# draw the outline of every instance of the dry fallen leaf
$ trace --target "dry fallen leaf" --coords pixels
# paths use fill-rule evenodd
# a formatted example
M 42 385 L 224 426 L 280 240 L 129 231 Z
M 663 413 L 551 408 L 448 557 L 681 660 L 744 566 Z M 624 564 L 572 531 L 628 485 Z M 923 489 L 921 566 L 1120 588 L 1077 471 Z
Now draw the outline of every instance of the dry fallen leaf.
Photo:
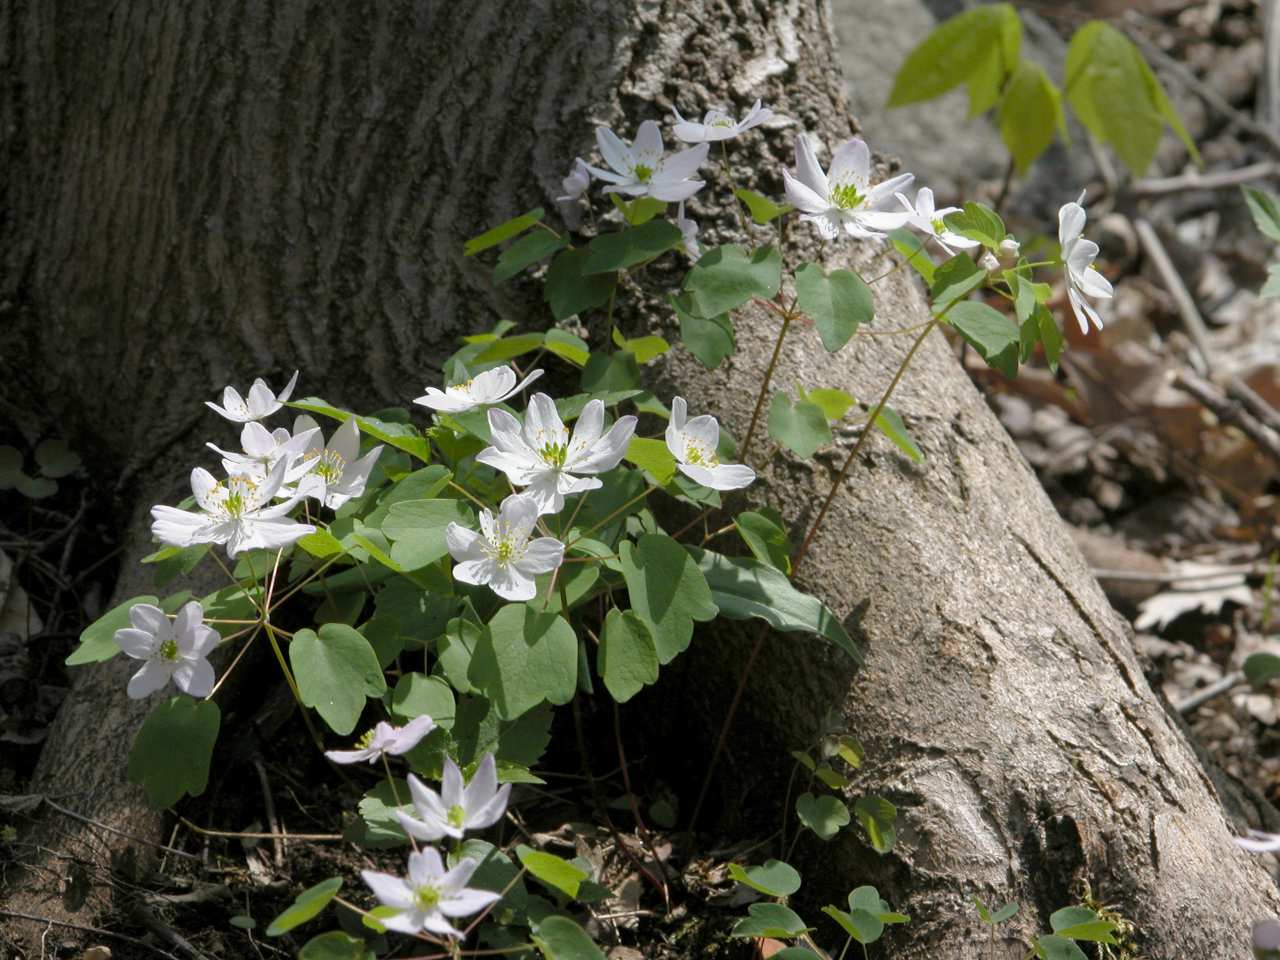
M 1134 624 L 1136 630 L 1162 629 L 1182 614 L 1198 610 L 1206 614 L 1217 614 L 1224 603 L 1230 601 L 1247 606 L 1252 600 L 1252 592 L 1243 574 L 1236 572 L 1223 572 L 1223 567 L 1190 562 L 1176 564 L 1173 574 L 1179 578 L 1173 585 L 1139 604 L 1140 613 Z

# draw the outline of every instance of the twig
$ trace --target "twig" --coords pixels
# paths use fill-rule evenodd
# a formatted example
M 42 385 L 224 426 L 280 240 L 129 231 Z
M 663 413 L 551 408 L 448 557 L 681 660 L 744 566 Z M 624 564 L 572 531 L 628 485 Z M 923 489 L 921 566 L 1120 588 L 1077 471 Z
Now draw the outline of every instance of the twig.
M 97 827 L 125 838 L 137 843 L 148 845 L 175 855 L 195 860 L 201 860 L 200 856 L 140 837 L 125 832 L 109 825 L 85 816 L 63 807 L 46 796 L 42 796 L 43 802 L 56 811 L 66 816 L 92 826 Z
M 1211 373 L 1214 365 L 1206 327 L 1195 303 L 1154 228 L 1145 218 L 1135 217 L 1132 221 L 1141 244 L 1162 279 L 1163 284 L 1174 300 L 1188 333 L 1196 346 L 1200 362 L 1196 364 L 1198 373 L 1203 375 Z
M 1240 402 L 1225 396 L 1213 385 L 1183 371 L 1174 376 L 1174 385 L 1197 399 L 1221 421 L 1235 425 L 1278 463 L 1280 463 L 1280 436 L 1265 424 L 1261 422 Z
M 273 847 L 273 859 L 277 869 L 282 869 L 284 861 L 283 849 L 284 843 L 281 829 L 276 814 L 274 801 L 265 767 L 260 758 L 254 758 L 253 763 L 259 779 L 264 799 L 265 812 L 272 835 Z
M 198 834 L 208 837 L 213 837 L 229 839 L 277 839 L 279 835 L 273 833 L 224 831 L 201 827 L 184 817 L 179 816 L 178 820 L 189 829 Z M 295 833 L 288 836 L 292 839 L 310 841 L 343 841 L 343 836 L 339 834 Z
M 1280 174 L 1280 164 L 1268 160 L 1233 170 L 1219 171 L 1207 174 L 1189 174 L 1164 178 L 1152 178 L 1137 180 L 1130 185 L 1129 194 L 1139 197 L 1155 196 L 1192 190 L 1207 190 L 1229 188 Z
M 1280 151 L 1280 134 L 1274 129 L 1258 122 L 1233 106 L 1221 94 L 1199 78 L 1188 68 L 1170 56 L 1149 40 L 1141 29 L 1134 31 L 1134 35 L 1148 57 L 1175 76 L 1204 100 L 1208 104 L 1225 116 L 1231 123 L 1267 141 L 1275 150 Z M 1149 22 L 1148 18 L 1133 11 L 1127 11 L 1124 16 L 1128 21 L 1136 26 L 1142 26 Z
M 1280 432 L 1280 413 L 1243 381 L 1239 377 L 1234 377 L 1226 384 L 1226 391 L 1229 395 L 1243 403 L 1251 414 L 1272 429 Z
M 1198 691 L 1175 705 L 1177 712 L 1182 715 L 1188 714 L 1207 702 L 1235 688 L 1246 680 L 1244 673 L 1240 671 L 1233 671 L 1214 683 Z
M 42 924 L 60 926 L 99 936 L 111 937 L 126 943 L 146 949 L 158 955 L 177 960 L 174 955 L 140 939 L 116 932 L 101 928 L 38 916 L 18 911 L 0 909 L 0 916 L 4 916 Z

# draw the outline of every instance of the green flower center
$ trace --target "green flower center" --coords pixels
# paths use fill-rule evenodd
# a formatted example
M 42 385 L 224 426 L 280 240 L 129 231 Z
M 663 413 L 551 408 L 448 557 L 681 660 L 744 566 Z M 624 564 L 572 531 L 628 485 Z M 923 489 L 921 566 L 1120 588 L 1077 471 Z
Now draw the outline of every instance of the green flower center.
M 241 515 L 245 508 L 245 498 L 242 493 L 229 491 L 225 503 L 226 510 L 229 516 L 233 517 L 237 517 Z
M 553 443 L 549 442 L 544 444 L 540 453 L 544 461 L 549 465 L 556 468 L 560 468 L 564 466 L 567 457 L 568 447 L 568 443 Z
M 158 652 L 159 658 L 168 661 L 175 661 L 179 655 L 178 646 L 175 639 L 170 638 L 161 644 Z
M 456 828 L 461 828 L 465 825 L 466 811 L 461 805 L 454 805 L 448 810 L 447 815 L 448 821 L 450 825 Z
M 865 197 L 859 192 L 856 184 L 850 183 L 831 187 L 830 195 L 831 201 L 838 207 L 842 209 L 855 209 L 863 204 Z
M 718 127 L 731 127 L 735 124 L 730 118 L 720 118 L 713 121 L 709 126 Z
M 687 445 L 685 453 L 685 459 L 688 464 L 692 465 L 705 466 L 710 467 L 719 465 L 718 458 L 712 453 L 706 450 L 699 445 L 691 443 Z
M 318 462 L 314 472 L 326 483 L 336 483 L 342 476 L 346 463 L 345 459 L 338 453 L 330 449 L 325 449 L 319 456 Z
M 935 219 L 930 223 L 935 233 L 940 234 L 946 232 L 947 228 L 942 219 Z
M 414 896 L 415 903 L 422 911 L 429 911 L 434 909 L 440 901 L 441 895 L 438 889 L 429 885 L 425 885 L 414 889 Z
M 652 177 L 654 170 L 648 166 L 641 164 L 635 166 L 633 173 L 636 179 L 642 183 L 647 183 Z
M 364 733 L 356 743 L 356 749 L 366 749 L 371 746 L 375 732 L 376 731 L 372 728 Z
M 515 549 L 513 542 L 509 539 L 502 539 L 497 546 L 497 551 L 494 557 L 494 561 L 501 567 L 505 567 L 514 559 Z

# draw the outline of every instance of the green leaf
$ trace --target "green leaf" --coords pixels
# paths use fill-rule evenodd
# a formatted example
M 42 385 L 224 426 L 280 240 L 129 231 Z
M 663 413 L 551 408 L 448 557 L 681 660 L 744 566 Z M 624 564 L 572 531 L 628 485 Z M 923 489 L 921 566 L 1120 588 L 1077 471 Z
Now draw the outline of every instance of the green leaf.
M 1006 317 L 988 305 L 975 301 L 966 301 L 955 304 L 945 317 L 965 340 L 970 343 L 985 361 L 1011 379 L 1016 377 L 1020 342 L 1018 328 Z
M 1022 60 L 1005 88 L 999 111 L 1001 137 L 1013 158 L 1019 175 L 1024 175 L 1030 166 L 1052 143 L 1056 129 L 1066 131 L 1060 92 L 1040 66 L 1031 61 Z
M 340 555 L 346 551 L 340 541 L 325 529 L 317 529 L 314 533 L 304 536 L 297 541 L 297 545 L 308 554 L 321 559 L 332 556 Z
M 689 551 L 710 588 L 711 599 L 722 615 L 731 619 L 760 618 L 776 629 L 786 632 L 806 631 L 816 634 L 843 650 L 857 663 L 863 663 L 863 656 L 834 614 L 817 598 L 800 592 L 787 577 L 771 566 L 753 559 L 726 557 L 712 551 L 690 547 Z
M 501 254 L 493 272 L 493 282 L 498 285 L 511 279 L 530 266 L 539 262 L 567 245 L 570 239 L 566 236 L 559 236 L 544 230 L 537 230 L 515 242 Z
M 604 954 L 587 933 L 577 924 L 567 917 L 559 915 L 550 915 L 532 925 L 532 933 L 533 939 L 546 960 L 605 960 Z
M 641 377 L 635 355 L 625 351 L 619 351 L 609 355 L 599 353 L 592 355 L 583 369 L 580 382 L 583 389 L 597 395 L 608 393 L 618 393 L 638 390 L 641 385 Z
M 136 735 L 128 760 L 127 771 L 128 782 L 144 787 L 153 808 L 164 808 L 173 805 L 185 794 L 200 796 L 206 788 L 211 757 L 220 727 L 220 711 L 213 701 L 197 700 L 187 696 L 175 696 L 153 708 Z
M 657 651 L 653 633 L 646 621 L 632 610 L 622 611 L 613 607 L 606 616 L 597 655 L 597 669 L 611 695 L 619 703 L 626 702 L 646 685 L 656 682 L 659 671 Z
M 814 321 L 826 351 L 833 353 L 842 348 L 854 334 L 860 324 L 870 322 L 874 315 L 874 301 L 870 290 L 858 275 L 850 270 L 838 269 L 826 275 L 818 264 L 803 264 L 796 272 L 795 281 L 799 308 Z
M 1249 683 L 1255 687 L 1260 687 L 1274 678 L 1280 675 L 1280 656 L 1264 652 L 1255 652 L 1247 657 L 1243 664 L 1243 671 Z
M 896 839 L 894 825 L 897 815 L 896 807 L 886 799 L 876 796 L 863 796 L 855 802 L 854 813 L 867 833 L 873 849 L 882 854 L 890 852 Z
M 1053 316 L 1043 304 L 1038 304 L 1034 314 L 1040 332 L 1040 341 L 1045 352 L 1045 356 L 1051 370 L 1056 372 L 1064 343 L 1062 334 Z
M 546 332 L 544 344 L 548 351 L 577 366 L 581 367 L 585 365 L 590 355 L 589 347 L 585 340 L 559 328 L 554 328 Z
M 682 232 L 667 220 L 652 220 L 642 225 L 619 231 L 605 233 L 593 239 L 587 246 L 589 253 L 581 268 L 584 276 L 611 273 L 645 263 L 682 244 Z
M 875 425 L 904 453 L 914 462 L 919 463 L 923 462 L 923 453 L 911 438 L 899 414 L 890 407 L 885 405 L 875 419 Z
M 81 466 L 81 457 L 70 449 L 65 440 L 58 438 L 50 438 L 41 442 L 34 451 L 34 457 L 44 476 L 50 478 L 59 478 L 72 473 Z
M 796 913 L 782 904 L 756 902 L 748 906 L 749 917 L 739 920 L 732 929 L 730 937 L 738 937 L 788 939 L 799 935 L 809 929 Z
M 633 436 L 623 457 L 626 461 L 648 472 L 660 486 L 664 486 L 671 481 L 677 470 L 676 461 L 664 441 Z
M 793 402 L 786 393 L 779 391 L 774 394 L 768 414 L 768 427 L 771 438 L 804 459 L 808 459 L 821 447 L 832 441 L 832 434 L 823 410 L 815 404 L 805 401 Z
M 65 665 L 74 666 L 109 660 L 122 651 L 114 639 L 116 631 L 130 626 L 129 611 L 135 604 L 142 603 L 159 606 L 159 598 L 152 595 L 142 595 L 125 601 L 113 608 L 81 632 L 79 646 L 65 659 Z
M 846 912 L 833 905 L 827 905 L 822 908 L 822 912 L 834 919 L 851 938 L 864 945 L 876 942 L 883 933 L 884 923 L 878 916 L 863 909 L 857 909 Z
M 733 326 L 728 313 L 705 319 L 692 313 L 692 298 L 687 294 L 669 297 L 671 304 L 679 320 L 681 341 L 707 369 L 714 369 L 728 356 L 732 354 L 736 346 Z
M 501 718 L 512 721 L 544 701 L 559 704 L 570 702 L 576 689 L 578 665 L 578 641 L 573 629 L 560 615 L 538 613 L 530 604 L 514 603 L 506 605 L 491 619 L 485 632 L 478 640 L 467 675 L 469 682 L 492 701 Z
M 744 512 L 734 519 L 734 524 L 747 547 L 757 559 L 788 575 L 791 569 L 790 556 L 791 544 L 781 516 L 773 508 L 762 508 L 761 510 Z
M 800 822 L 815 833 L 821 840 L 828 841 L 850 822 L 849 810 L 844 803 L 834 796 L 824 794 L 817 796 L 806 792 L 797 798 L 795 810 Z
M 389 422 L 374 417 L 354 416 L 361 433 L 410 454 L 426 464 L 430 459 L 430 445 L 413 424 Z M 286 406 L 325 416 L 343 423 L 352 417 L 352 413 L 333 406 L 321 398 L 309 397 L 289 402 Z
M 408 500 L 393 504 L 381 526 L 382 533 L 392 541 L 391 558 L 406 570 L 418 570 L 448 555 L 445 532 L 452 521 L 467 527 L 473 527 L 476 521 L 472 508 L 462 501 L 453 499 L 432 500 Z
M 893 230 L 888 235 L 895 248 L 902 254 L 908 264 L 922 277 L 926 284 L 933 285 L 935 274 L 935 266 L 928 252 L 924 241 L 909 229 L 904 227 Z
M 616 276 L 609 274 L 584 275 L 583 268 L 589 255 L 588 251 L 582 247 L 562 250 L 552 262 L 546 277 L 544 295 L 556 320 L 560 321 L 603 305 L 609 300 L 616 283 Z
M 763 225 L 794 209 L 790 204 L 778 204 L 763 195 L 747 189 L 737 188 L 734 193 L 747 207 L 754 222 Z
M 471 256 L 493 247 L 521 233 L 537 224 L 543 218 L 544 212 L 540 207 L 525 214 L 511 219 L 467 241 L 464 245 L 464 256 Z
M 325 623 L 317 632 L 307 629 L 297 631 L 289 645 L 289 658 L 303 704 L 316 709 L 331 729 L 339 735 L 351 734 L 363 709 L 366 696 L 381 696 L 387 689 L 376 654 L 366 638 L 351 627 L 340 623 Z
M 907 922 L 903 915 L 892 912 L 888 904 L 879 895 L 875 886 L 865 885 L 854 889 L 848 896 L 848 901 L 851 911 L 861 909 L 875 915 L 886 924 Z
M 1273 241 L 1280 242 L 1280 202 L 1275 195 L 1265 191 L 1245 186 L 1242 190 L 1247 206 L 1256 225 L 1261 232 Z
M 946 215 L 943 222 L 949 230 L 969 239 L 974 240 L 989 248 L 997 248 L 1007 235 L 1003 221 L 993 209 L 983 204 L 971 201 L 965 203 L 962 210 Z M 962 262 L 955 265 L 958 272 L 957 277 L 968 275 L 970 267 Z
M 299 960 L 374 960 L 376 955 L 366 944 L 364 940 L 352 936 L 342 931 L 335 930 L 314 937 L 304 945 L 298 955 Z
M 997 911 L 991 916 L 991 923 L 998 924 L 1004 922 L 1013 917 L 1019 911 L 1019 904 L 1011 901 L 1006 903 Z
M 539 349 L 545 344 L 545 334 L 537 332 L 502 337 L 489 341 L 483 345 L 483 349 L 474 355 L 471 362 L 478 365 L 486 365 L 504 362 Z
M 941 314 L 950 304 L 966 296 L 985 282 L 988 274 L 981 268 L 966 254 L 960 253 L 936 267 L 930 294 L 933 300 L 933 311 L 935 315 Z
M 638 226 L 646 223 L 659 214 L 664 213 L 668 206 L 668 202 L 657 200 L 651 197 L 640 197 L 630 203 L 617 193 L 608 195 L 615 206 L 622 214 L 625 220 L 630 226 Z
M 341 877 L 331 877 L 299 893 L 289 907 L 272 921 L 266 931 L 267 936 L 278 937 L 317 916 L 337 894 L 343 882 Z
M 835 752 L 853 768 L 860 768 L 865 755 L 865 751 L 861 743 L 854 738 L 846 735 L 839 738 L 835 745 Z
M 1073 940 L 1082 940 L 1116 945 L 1117 941 L 1112 935 L 1117 925 L 1101 918 L 1095 911 L 1083 906 L 1070 906 L 1054 912 L 1050 918 L 1050 927 L 1056 935 Z
M 455 699 L 452 689 L 443 678 L 415 672 L 409 672 L 401 675 L 391 695 L 389 710 L 394 719 L 408 721 L 423 715 L 429 715 L 437 726 L 447 729 L 452 728 L 455 715 Z
M 1065 69 L 1067 99 L 1082 123 L 1100 143 L 1110 144 L 1135 177 L 1144 175 L 1154 156 L 1167 121 L 1196 162 L 1200 162 L 1199 155 L 1159 82 L 1136 46 L 1119 31 L 1103 21 L 1093 20 L 1081 27 L 1073 36 L 1067 51 Z
M 957 15 L 941 23 L 907 57 L 895 78 L 888 102 L 890 108 L 933 98 L 976 76 L 990 85 L 990 76 L 1006 74 L 1018 60 L 1021 27 L 1016 13 L 1008 3 L 981 6 Z M 981 107 L 980 91 L 971 90 L 971 108 Z M 983 111 L 971 109 L 971 115 Z
M 554 401 L 557 412 L 563 422 L 567 423 L 580 416 L 588 403 L 594 399 L 599 399 L 605 407 L 613 407 L 627 400 L 639 397 L 642 391 L 629 389 L 618 391 L 610 391 L 576 394 L 571 396 L 559 398 Z
M 615 326 L 611 336 L 616 347 L 634 355 L 637 364 L 642 365 L 666 352 L 670 347 L 669 343 L 660 336 L 653 335 L 632 339 L 625 338 Z
M 817 405 L 822 411 L 825 417 L 830 420 L 838 420 L 843 418 L 845 414 L 855 401 L 854 397 L 845 391 L 831 388 L 817 388 L 808 392 L 797 384 L 800 399 Z
M 23 495 L 29 499 L 35 500 L 44 499 L 55 494 L 58 488 L 56 481 L 43 477 L 33 477 L 22 475 L 17 478 L 16 488 Z
M 765 246 L 749 254 L 740 245 L 730 244 L 709 249 L 686 275 L 684 290 L 689 294 L 690 312 L 704 318 L 717 317 L 740 307 L 754 296 L 769 300 L 777 294 L 781 280 L 781 256 L 773 246 Z
M 581 884 L 590 879 L 590 875 L 573 864 L 557 856 L 519 844 L 516 849 L 517 856 L 522 864 L 532 876 L 550 888 L 559 892 L 571 899 L 577 898 Z
M 801 876 L 794 868 L 782 861 L 770 859 L 760 866 L 744 867 L 736 863 L 730 863 L 728 867 L 730 875 L 737 881 L 771 897 L 786 897 L 796 892 L 801 887 Z
M 659 663 L 665 666 L 689 646 L 695 621 L 704 622 L 712 619 L 718 614 L 707 581 L 692 558 L 679 543 L 662 534 L 645 534 L 634 543 L 624 539 L 619 545 L 619 557 L 634 612 L 643 618 L 652 629 Z
M 1035 955 L 1042 960 L 1088 960 L 1086 955 L 1073 941 L 1056 935 L 1051 934 L 1038 937 L 1035 942 Z

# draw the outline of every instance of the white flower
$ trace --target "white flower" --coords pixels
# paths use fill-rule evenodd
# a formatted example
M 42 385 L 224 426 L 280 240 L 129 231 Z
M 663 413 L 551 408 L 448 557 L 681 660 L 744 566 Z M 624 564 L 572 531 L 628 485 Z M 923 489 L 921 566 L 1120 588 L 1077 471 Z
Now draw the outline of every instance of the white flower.
M 755 473 L 749 466 L 740 464 L 721 464 L 716 454 L 719 437 L 719 428 L 716 419 L 709 415 L 701 415 L 686 421 L 687 403 L 682 397 L 673 397 L 671 415 L 665 434 L 667 447 L 675 458 L 680 471 L 701 485 L 718 490 L 730 490 L 746 487 L 754 481 Z
M 591 180 L 591 170 L 582 158 L 575 158 L 569 173 L 562 181 L 563 194 L 555 198 L 559 204 L 572 204 L 579 200 L 588 188 Z
M 298 371 L 295 371 L 286 388 L 278 395 L 274 394 L 261 378 L 256 379 L 249 390 L 247 402 L 233 387 L 228 386 L 224 389 L 222 406 L 206 400 L 206 405 L 225 418 L 234 422 L 246 422 L 259 420 L 279 410 L 292 394 L 298 380 Z
M 772 110 L 763 107 L 758 99 L 741 121 L 735 121 L 732 116 L 720 110 L 714 109 L 707 111 L 701 123 L 684 119 L 677 110 L 673 110 L 676 122 L 673 131 L 676 138 L 684 142 L 693 143 L 728 140 L 767 121 L 772 115 Z
M 639 126 L 634 142 L 628 145 L 607 127 L 597 128 L 597 141 L 601 155 L 614 172 L 592 166 L 588 168 L 593 176 L 609 183 L 604 193 L 622 193 L 634 197 L 649 196 L 661 201 L 675 202 L 689 198 L 705 185 L 705 181 L 690 179 L 705 160 L 710 146 L 706 142 L 664 158 L 662 137 L 656 121 L 645 121 Z
M 492 444 L 477 455 L 476 460 L 502 471 L 514 485 L 527 488 L 523 492 L 535 500 L 540 514 L 555 513 L 563 508 L 565 496 L 598 488 L 603 484 L 592 476 L 580 477 L 574 474 L 598 475 L 615 467 L 625 453 L 636 426 L 636 416 L 622 416 L 602 437 L 604 405 L 599 399 L 589 400 L 578 419 L 571 437 L 560 418 L 550 397 L 539 392 L 530 399 L 523 423 L 502 409 L 490 409 L 488 415 Z
M 450 413 L 464 412 L 479 406 L 501 403 L 519 392 L 544 373 L 541 369 L 534 370 L 517 384 L 517 376 L 513 368 L 505 365 L 484 372 L 461 383 L 449 386 L 443 391 L 433 387 L 426 387 L 427 394 L 412 401 L 434 410 Z
M 454 867 L 446 872 L 439 853 L 433 847 L 409 854 L 407 879 L 371 870 L 361 870 L 361 876 L 381 903 L 400 911 L 390 916 L 379 916 L 378 921 L 388 929 L 407 934 L 415 934 L 423 930 L 442 936 L 462 937 L 462 933 L 450 924 L 446 918 L 468 916 L 486 908 L 500 899 L 499 893 L 469 888 L 465 886 L 479 864 L 471 858 L 461 858 Z
M 174 546 L 185 547 L 200 543 L 226 544 L 227 553 L 232 559 L 240 552 L 253 549 L 273 549 L 286 546 L 316 530 L 314 526 L 297 522 L 285 516 L 301 498 L 296 495 L 282 503 L 269 506 L 283 483 L 287 464 L 281 459 L 263 481 L 241 475 L 230 476 L 226 481 L 218 482 L 203 468 L 193 469 L 191 476 L 192 490 L 201 512 L 191 512 L 163 505 L 152 507 L 152 535 L 162 542 Z
M 1008 235 L 999 243 L 998 252 L 1000 257 L 1008 259 L 1012 259 L 1017 257 L 1020 251 L 1020 243 L 1012 235 Z
M 955 254 L 954 248 L 966 249 L 978 246 L 978 242 L 960 235 L 948 229 L 944 221 L 944 217 L 961 209 L 956 207 L 935 208 L 934 197 L 931 188 L 923 187 L 917 193 L 915 203 L 911 203 L 902 192 L 895 195 L 908 212 L 908 224 L 936 239 L 940 246 L 949 254 Z
M 1063 205 L 1059 212 L 1059 239 L 1066 276 L 1068 297 L 1082 332 L 1088 334 L 1090 319 L 1100 331 L 1103 326 L 1100 316 L 1084 296 L 1109 299 L 1113 296 L 1112 285 L 1091 265 L 1099 252 L 1097 244 L 1081 237 L 1086 220 L 1086 214 L 1082 204 L 1085 195 L 1083 190 L 1078 200 Z
M 454 578 L 468 584 L 489 586 L 499 597 L 520 602 L 536 596 L 535 577 L 558 568 L 563 560 L 564 544 L 552 537 L 529 539 L 539 516 L 537 502 L 525 494 L 513 494 L 503 500 L 496 518 L 487 508 L 481 511 L 479 519 L 483 533 L 478 533 L 452 521 L 446 529 L 446 543 L 456 563 L 453 569 Z
M 362 458 L 357 459 L 359 452 L 359 428 L 353 415 L 339 425 L 325 446 L 317 431 L 316 438 L 293 465 L 286 479 L 290 483 L 296 483 L 296 494 L 317 499 L 325 506 L 336 510 L 349 500 L 363 494 L 369 476 L 383 448 L 379 444 Z M 303 415 L 295 420 L 295 432 L 319 428 L 311 417 Z
M 1274 853 L 1280 850 L 1280 835 L 1250 829 L 1248 837 L 1236 837 L 1235 841 L 1237 845 L 1248 852 L 1255 853 Z
M 326 751 L 325 755 L 335 763 L 348 764 L 364 761 L 374 762 L 385 754 L 402 755 L 415 747 L 436 725 L 430 716 L 423 715 L 413 719 L 402 727 L 396 727 L 384 721 L 378 722 L 373 729 L 367 732 L 357 745 L 357 749 L 349 751 Z
M 908 214 L 888 210 L 896 192 L 907 187 L 914 179 L 912 174 L 902 174 L 874 186 L 870 186 L 871 158 L 869 149 L 862 139 L 854 138 L 841 144 L 833 154 L 829 174 L 824 174 L 807 136 L 802 134 L 795 139 L 796 173 L 783 169 L 786 197 L 801 213 L 801 219 L 814 222 L 825 239 L 835 239 L 842 229 L 855 238 L 882 238 L 885 231 L 899 228 L 907 222 Z
M 505 813 L 511 785 L 498 786 L 494 754 L 486 754 L 479 764 L 470 783 L 464 787 L 461 771 L 451 757 L 445 755 L 440 794 L 429 788 L 411 774 L 407 777 L 417 819 L 397 810 L 396 817 L 409 836 L 433 843 L 446 836 L 460 839 L 467 830 L 482 830 L 496 823 Z
M 691 219 L 685 217 L 684 200 L 679 203 L 675 224 L 682 233 L 682 248 L 689 257 L 695 261 L 700 258 L 700 247 L 697 240 L 699 229 L 698 224 Z
M 147 661 L 129 681 L 127 691 L 129 698 L 142 699 L 165 686 L 171 679 L 180 690 L 194 697 L 206 697 L 213 691 L 215 673 L 207 657 L 221 639 L 217 631 L 203 624 L 203 609 L 198 601 L 190 601 L 182 607 L 173 622 L 159 607 L 144 603 L 135 604 L 128 612 L 132 627 L 117 630 L 113 639 L 130 658 Z
M 235 453 L 224 450 L 209 442 L 205 445 L 222 455 L 222 464 L 227 473 L 245 475 L 260 481 L 266 477 L 277 463 L 284 460 L 291 466 L 318 434 L 319 427 L 293 435 L 284 427 L 269 431 L 257 421 L 250 421 L 245 424 L 241 434 L 242 453 Z
M 978 261 L 978 265 L 984 270 L 989 273 L 996 271 L 1000 269 L 1000 262 L 990 250 L 985 250 Z

